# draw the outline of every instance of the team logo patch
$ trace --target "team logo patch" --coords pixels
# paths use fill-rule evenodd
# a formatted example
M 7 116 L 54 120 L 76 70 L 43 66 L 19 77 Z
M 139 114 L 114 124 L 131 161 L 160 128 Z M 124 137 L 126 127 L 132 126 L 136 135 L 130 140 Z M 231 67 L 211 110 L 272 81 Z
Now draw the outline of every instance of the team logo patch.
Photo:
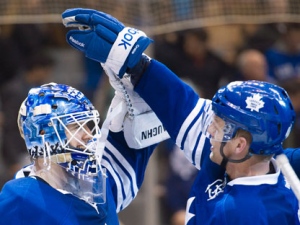
M 251 110 L 251 111 L 255 111 L 259 112 L 260 109 L 264 107 L 265 102 L 264 102 L 260 99 L 263 97 L 259 94 L 253 94 L 253 96 L 251 97 L 247 97 L 246 102 L 247 106 L 245 107 Z
M 216 198 L 220 193 L 224 192 L 225 182 L 223 180 L 219 179 L 215 181 L 207 186 L 205 193 L 209 194 L 208 195 L 208 197 L 207 201 L 209 201 Z

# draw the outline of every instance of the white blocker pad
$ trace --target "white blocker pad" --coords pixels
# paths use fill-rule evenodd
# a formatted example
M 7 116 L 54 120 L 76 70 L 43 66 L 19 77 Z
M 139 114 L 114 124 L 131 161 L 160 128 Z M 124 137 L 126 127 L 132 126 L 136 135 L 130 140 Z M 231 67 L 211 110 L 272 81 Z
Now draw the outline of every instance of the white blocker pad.
M 135 116 L 131 118 L 126 117 L 124 121 L 124 133 L 125 139 L 127 143 L 130 148 L 139 149 L 144 148 L 161 142 L 171 137 L 168 133 L 164 128 L 162 124 L 153 111 L 148 112 Z

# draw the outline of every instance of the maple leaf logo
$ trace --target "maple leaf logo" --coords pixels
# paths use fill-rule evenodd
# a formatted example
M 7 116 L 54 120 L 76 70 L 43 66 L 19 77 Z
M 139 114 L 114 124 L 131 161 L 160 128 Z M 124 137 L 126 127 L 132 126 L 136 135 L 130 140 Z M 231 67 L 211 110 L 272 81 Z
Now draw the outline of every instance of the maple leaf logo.
M 247 97 L 246 102 L 247 106 L 245 107 L 251 110 L 251 111 L 255 111 L 259 112 L 260 109 L 264 107 L 265 102 L 264 102 L 260 99 L 263 97 L 259 94 L 253 94 L 253 96 L 251 97 Z

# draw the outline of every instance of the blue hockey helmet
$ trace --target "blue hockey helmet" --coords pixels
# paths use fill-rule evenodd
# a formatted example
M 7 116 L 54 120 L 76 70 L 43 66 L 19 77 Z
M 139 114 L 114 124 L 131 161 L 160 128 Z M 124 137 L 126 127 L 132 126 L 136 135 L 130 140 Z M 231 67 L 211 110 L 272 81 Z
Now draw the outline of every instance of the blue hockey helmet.
M 85 147 L 78 148 L 70 145 L 72 139 L 76 138 L 76 132 L 72 132 L 66 127 L 70 124 L 77 124 L 79 128 L 83 129 L 86 135 L 92 140 L 94 135 L 101 132 L 98 126 L 99 120 L 99 114 L 90 101 L 85 97 L 83 93 L 70 86 L 61 84 L 50 83 L 30 90 L 27 97 L 20 107 L 18 118 L 18 124 L 21 135 L 24 138 L 29 154 L 34 158 L 44 155 L 45 156 L 68 152 L 75 152 L 87 154 L 90 154 L 89 150 L 86 143 L 82 143 L 82 140 L 77 140 Z M 92 132 L 84 130 L 84 125 L 89 123 L 91 121 L 95 122 Z M 50 149 L 45 151 L 45 143 L 50 145 Z M 67 136 L 73 136 L 68 139 Z
M 55 163 L 66 170 L 68 175 L 72 179 L 77 179 L 77 182 L 69 182 L 71 185 L 65 184 L 64 186 L 65 190 L 73 193 L 81 198 L 92 199 L 91 202 L 95 202 L 94 194 L 101 195 L 101 200 L 96 202 L 100 203 L 104 201 L 104 187 L 99 183 L 105 183 L 101 176 L 105 175 L 101 167 L 100 162 L 103 152 L 99 153 L 101 149 L 100 139 L 101 135 L 99 125 L 100 120 L 99 113 L 94 107 L 88 98 L 86 98 L 83 93 L 74 88 L 67 85 L 53 83 L 49 83 L 35 88 L 30 89 L 27 97 L 22 104 L 19 111 L 18 119 L 18 123 L 20 134 L 24 138 L 28 151 L 32 158 L 44 157 L 44 165 L 48 166 Z M 96 191 L 79 188 L 80 182 L 83 187 L 88 186 L 92 188 L 97 187 Z M 70 186 L 75 183 L 78 186 Z M 87 196 L 90 192 L 92 196 Z
M 228 140 L 234 137 L 238 129 L 241 129 L 247 131 L 252 135 L 252 141 L 250 147 L 250 153 L 257 154 L 267 155 L 279 153 L 282 151 L 282 144 L 289 134 L 293 126 L 295 118 L 295 113 L 290 99 L 286 91 L 277 85 L 261 81 L 235 81 L 219 89 L 212 99 L 212 108 L 215 114 L 226 122 L 226 133 L 223 138 Z

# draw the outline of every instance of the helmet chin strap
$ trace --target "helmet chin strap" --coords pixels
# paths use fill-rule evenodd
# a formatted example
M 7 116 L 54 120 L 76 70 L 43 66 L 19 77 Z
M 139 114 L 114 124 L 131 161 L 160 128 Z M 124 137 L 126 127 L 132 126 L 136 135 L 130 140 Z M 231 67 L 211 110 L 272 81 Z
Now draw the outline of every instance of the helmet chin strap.
M 225 170 L 226 168 L 226 166 L 228 162 L 236 163 L 240 163 L 245 161 L 249 159 L 252 155 L 249 151 L 248 154 L 243 158 L 238 160 L 230 159 L 229 158 L 225 156 L 224 151 L 224 147 L 227 142 L 222 142 L 220 148 L 220 153 L 223 158 L 221 164 L 220 164 Z

